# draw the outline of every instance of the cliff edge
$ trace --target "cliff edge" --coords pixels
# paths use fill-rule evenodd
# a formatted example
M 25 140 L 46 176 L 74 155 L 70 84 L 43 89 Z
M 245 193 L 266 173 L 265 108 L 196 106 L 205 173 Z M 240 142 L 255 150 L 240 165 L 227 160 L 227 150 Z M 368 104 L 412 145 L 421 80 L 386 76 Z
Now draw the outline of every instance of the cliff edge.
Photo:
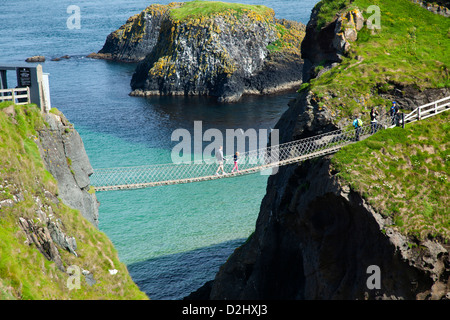
M 267 189 L 253 233 L 245 243 L 235 251 L 221 268 L 214 280 L 186 299 L 434 299 L 450 299 L 450 277 L 448 201 L 449 193 L 448 112 L 420 123 L 382 131 L 365 140 L 344 148 L 335 155 L 279 168 L 278 174 L 269 177 Z M 307 80 L 276 126 L 282 143 L 342 128 L 348 128 L 355 114 L 361 114 L 365 123 L 370 123 L 369 111 L 374 106 L 384 118 L 393 98 L 404 111 L 449 95 L 448 78 L 442 68 L 450 62 L 438 44 L 427 54 L 430 42 L 445 43 L 450 21 L 439 15 L 435 15 L 407 0 L 377 2 L 384 18 L 382 29 L 368 29 L 367 1 L 321 1 L 314 8 L 302 48 Z M 435 30 L 431 34 L 417 32 L 422 28 Z M 429 74 L 433 74 L 436 81 L 430 81 Z M 423 59 L 416 59 L 419 52 Z
M 65 117 L 62 113 L 53 108 L 52 113 L 43 115 L 45 123 L 49 124 L 38 131 L 39 136 L 38 145 L 46 167 L 49 172 L 54 176 L 58 183 L 58 188 L 59 196 L 64 203 L 75 209 L 80 211 L 83 216 L 96 227 L 98 227 L 98 208 L 99 204 L 93 191 L 90 186 L 89 176 L 94 172 L 86 153 L 82 139 L 71 123 Z
M 75 129 L 59 111 L 52 109 L 52 113 L 43 116 L 35 105 L 12 105 L 8 102 L 2 102 L 0 108 L 0 299 L 48 300 L 67 299 L 147 299 L 146 295 L 140 291 L 131 278 L 125 265 L 119 261 L 118 254 L 110 240 L 97 229 L 98 219 L 98 204 L 95 194 L 89 185 L 89 176 L 92 170 L 81 139 Z

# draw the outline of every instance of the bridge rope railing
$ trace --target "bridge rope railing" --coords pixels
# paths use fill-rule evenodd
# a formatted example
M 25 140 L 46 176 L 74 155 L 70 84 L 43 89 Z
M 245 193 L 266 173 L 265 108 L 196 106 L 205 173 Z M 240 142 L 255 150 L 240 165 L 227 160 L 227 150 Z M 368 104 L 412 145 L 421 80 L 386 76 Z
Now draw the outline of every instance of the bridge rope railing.
M 355 141 L 356 133 L 363 139 L 388 125 L 379 123 L 375 126 L 369 125 L 360 127 L 357 133 L 355 129 L 337 130 L 306 138 L 277 145 L 264 147 L 256 150 L 252 150 L 240 154 L 238 162 L 239 172 L 234 172 L 233 175 L 249 174 L 300 160 L 321 156 L 336 151 L 343 146 Z M 129 188 L 133 188 L 198 181 L 202 178 L 209 177 L 208 179 L 219 178 L 224 176 L 215 176 L 219 164 L 213 157 L 199 161 L 183 163 L 155 164 L 144 166 L 113 168 L 104 168 L 96 169 L 90 179 L 95 189 L 99 191 Z M 233 155 L 224 156 L 224 169 L 229 176 L 234 165 Z
M 249 174 L 288 164 L 318 157 L 335 152 L 344 146 L 357 140 L 358 135 L 362 140 L 382 129 L 395 127 L 394 118 L 387 118 L 380 122 L 360 127 L 357 131 L 353 128 L 333 131 L 277 145 L 265 147 L 240 154 L 238 163 L 239 172 L 230 173 L 234 165 L 233 154 L 225 157 L 224 169 L 227 173 L 227 176 Z M 97 191 L 140 188 L 153 186 L 209 180 L 224 177 L 215 175 L 219 163 L 213 158 L 183 163 L 154 164 L 143 166 L 95 169 L 90 178 L 91 184 Z M 407 115 L 402 115 L 402 126 L 408 123 L 441 113 L 450 109 L 450 96 L 424 105 L 417 108 Z

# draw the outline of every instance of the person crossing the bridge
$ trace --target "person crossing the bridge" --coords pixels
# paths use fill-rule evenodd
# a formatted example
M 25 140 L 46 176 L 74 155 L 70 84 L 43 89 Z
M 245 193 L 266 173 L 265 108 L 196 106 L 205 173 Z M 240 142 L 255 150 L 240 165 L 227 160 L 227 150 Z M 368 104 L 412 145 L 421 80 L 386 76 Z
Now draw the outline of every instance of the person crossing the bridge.
M 238 166 L 238 162 L 239 152 L 236 152 L 234 156 L 234 166 L 231 172 L 233 173 L 235 169 L 238 173 L 239 171 Z
M 219 175 L 219 171 L 221 170 L 222 171 L 222 175 L 226 174 L 225 173 L 223 165 L 226 160 L 223 155 L 223 150 L 222 152 L 223 147 L 221 145 L 218 150 L 217 149 L 215 155 L 219 165 L 215 174 L 215 175 Z
M 353 125 L 355 128 L 355 141 L 359 141 L 360 139 L 360 134 L 362 129 L 363 123 L 361 119 L 360 120 L 360 115 L 357 115 L 354 121 L 353 120 Z

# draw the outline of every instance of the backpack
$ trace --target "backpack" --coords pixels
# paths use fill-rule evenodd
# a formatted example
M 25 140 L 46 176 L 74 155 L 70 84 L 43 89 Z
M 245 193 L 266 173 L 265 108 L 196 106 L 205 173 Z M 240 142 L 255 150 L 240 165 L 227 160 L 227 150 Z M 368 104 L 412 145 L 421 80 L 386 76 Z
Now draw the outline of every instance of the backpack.
M 362 127 L 363 125 L 363 124 L 362 120 L 358 118 L 357 121 L 357 123 L 358 127 Z

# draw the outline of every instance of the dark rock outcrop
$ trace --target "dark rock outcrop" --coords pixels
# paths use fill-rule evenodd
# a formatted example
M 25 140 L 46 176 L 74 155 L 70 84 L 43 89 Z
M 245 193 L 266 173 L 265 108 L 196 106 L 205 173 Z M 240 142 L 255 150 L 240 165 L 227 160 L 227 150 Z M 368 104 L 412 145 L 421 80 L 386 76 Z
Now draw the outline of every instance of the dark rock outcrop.
M 76 250 L 77 246 L 76 239 L 65 234 L 60 220 L 54 218 L 50 207 L 44 207 L 38 198 L 35 199 L 40 208 L 36 211 L 39 218 L 38 223 L 34 222 L 33 219 L 19 218 L 19 225 L 26 235 L 28 245 L 34 244 L 38 250 L 42 253 L 47 260 L 55 262 L 55 263 L 59 270 L 64 271 L 66 270 L 62 261 L 60 253 L 57 246 L 77 256 Z M 51 212 L 48 214 L 45 212 Z
M 445 17 L 450 17 L 450 1 L 437 1 L 431 0 L 433 1 L 421 0 L 411 0 L 411 1 L 420 5 L 424 8 L 431 12 L 441 15 Z
M 316 6 L 312 11 L 310 19 L 306 27 L 306 34 L 301 46 L 302 58 L 304 59 L 305 67 L 303 71 L 303 81 L 307 83 L 310 79 L 319 76 L 313 72 L 316 66 L 324 66 L 324 71 L 330 68 L 336 63 L 340 63 L 344 55 L 349 52 L 352 42 L 356 41 L 358 32 L 363 28 L 365 21 L 361 13 L 358 9 L 348 12 L 338 13 L 331 22 L 320 28 L 318 26 L 318 15 L 320 7 Z
M 406 110 L 414 110 L 417 106 L 421 106 L 444 98 L 450 96 L 450 88 L 433 88 L 424 90 L 420 90 L 414 86 L 410 85 L 405 85 L 394 83 L 391 90 L 385 91 L 379 90 L 378 93 L 382 98 L 387 99 L 391 101 L 395 101 L 399 103 L 399 108 Z
M 172 3 L 167 5 L 154 4 L 148 7 L 140 13 L 131 17 L 117 30 L 108 35 L 103 48 L 97 53 L 92 53 L 87 57 L 126 62 L 138 62 L 144 59 L 153 49 L 157 44 L 162 22 L 164 20 L 168 18 L 169 10 L 178 4 Z
M 212 20 L 211 25 L 190 25 L 189 22 L 177 24 L 168 19 L 163 26 L 163 34 L 160 39 L 175 39 L 168 42 L 159 42 L 155 48 L 137 68 L 131 82 L 134 95 L 205 95 L 218 97 L 220 102 L 230 102 L 237 101 L 245 93 L 261 93 L 267 90 L 274 90 L 278 87 L 284 86 L 289 87 L 300 84 L 302 62 L 300 56 L 292 52 L 281 55 L 274 54 L 269 58 L 268 45 L 276 40 L 276 33 L 264 23 L 255 23 L 245 17 L 235 24 L 231 23 L 225 18 L 218 16 Z
M 91 222 L 94 226 L 98 227 L 98 208 L 99 204 L 94 193 L 90 193 L 90 182 L 89 177 L 93 172 L 81 138 L 78 133 L 62 114 L 57 115 L 50 113 L 44 115 L 44 119 L 49 125 L 39 132 L 40 143 L 38 144 L 47 169 L 55 178 L 58 183 L 59 196 L 64 203 L 75 209 L 78 209 L 87 220 Z
M 450 267 L 449 246 L 435 240 L 424 240 L 417 245 L 411 245 L 411 239 L 397 231 L 391 218 L 380 215 L 362 196 L 339 179 L 331 164 L 331 156 L 279 168 L 278 173 L 269 177 L 266 195 L 262 202 L 254 233 L 241 247 L 237 248 L 218 272 L 212 284 L 208 283 L 189 298 L 232 299 L 390 299 L 450 299 Z M 281 143 L 295 140 L 341 128 L 346 123 L 337 123 L 326 108 L 321 108 L 310 90 L 302 90 L 300 94 L 290 102 L 289 108 L 282 116 L 276 126 L 279 130 Z M 315 21 L 309 22 L 302 53 L 304 58 L 309 60 L 309 65 L 304 64 L 307 71 L 322 61 L 338 63 L 341 52 L 333 43 L 337 33 L 338 15 L 335 20 L 318 31 L 313 26 Z M 423 104 L 449 94 L 448 89 L 431 89 L 420 92 L 412 87 L 395 86 L 392 91 L 377 93 L 385 98 L 395 100 L 404 107 Z M 380 287 L 373 288 L 370 284 L 373 267 L 379 270 Z M 318 75 L 309 72 L 310 78 Z
M 383 217 L 367 203 L 361 195 L 340 182 L 330 164 L 330 156 L 280 168 L 276 175 L 269 177 L 267 192 L 262 202 L 254 233 L 245 244 L 238 248 L 218 272 L 210 291 L 209 299 L 406 299 L 446 299 L 450 289 L 449 285 L 450 263 L 448 249 L 438 242 L 429 240 L 422 242 L 418 248 L 410 246 L 410 239 L 395 230 L 390 218 Z M 291 105 L 277 125 L 283 143 L 335 128 L 325 114 L 319 112 L 308 92 L 303 92 Z M 368 287 L 371 265 L 379 268 L 381 285 L 379 290 Z

